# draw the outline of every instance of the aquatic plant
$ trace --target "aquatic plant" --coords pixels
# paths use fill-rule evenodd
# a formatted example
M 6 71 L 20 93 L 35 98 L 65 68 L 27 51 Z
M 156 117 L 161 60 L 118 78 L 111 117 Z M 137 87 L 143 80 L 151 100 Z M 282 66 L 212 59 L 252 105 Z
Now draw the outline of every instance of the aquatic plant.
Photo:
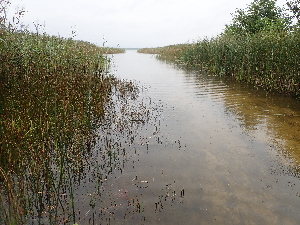
M 207 72 L 223 76 L 231 76 L 238 80 L 247 82 L 264 87 L 267 91 L 272 90 L 297 98 L 300 98 L 300 76 L 299 72 L 300 32 L 297 26 L 290 28 L 291 21 L 281 9 L 275 6 L 275 1 L 264 1 L 256 0 L 245 10 L 237 10 L 236 14 L 231 25 L 226 26 L 225 31 L 217 37 L 211 38 L 204 38 L 192 44 L 170 46 L 150 50 L 157 53 L 159 58 L 196 67 Z M 269 7 L 261 7 L 261 5 L 266 5 Z M 142 52 L 148 52 L 145 48 Z
M 171 61 L 176 61 L 180 60 L 181 56 L 186 49 L 191 45 L 189 44 L 179 44 L 177 45 L 171 45 L 163 47 L 151 48 L 144 48 L 140 49 L 137 51 L 138 53 L 153 54 L 157 54 L 157 57 L 162 60 Z
M 105 113 L 105 106 L 110 98 L 112 87 L 117 82 L 108 72 L 110 61 L 104 54 L 116 53 L 117 49 L 107 48 L 101 48 L 91 43 L 30 32 L 21 26 L 19 21 L 23 11 L 17 12 L 13 24 L 6 19 L 6 11 L 10 1 L 1 1 L 0 32 L 0 132 L 0 221 L 7 224 L 25 224 L 29 218 L 38 223 L 43 223 L 43 218 L 47 217 L 50 224 L 75 220 L 74 210 L 74 196 L 73 183 L 80 178 L 94 142 L 96 130 L 100 125 Z M 60 211 L 66 214 L 66 218 L 61 217 Z M 68 194 L 68 201 L 63 199 Z M 68 215 L 73 215 L 72 220 Z
M 262 86 L 267 90 L 273 90 L 296 97 L 300 97 L 300 78 L 298 69 L 300 64 L 299 57 L 299 53 L 300 47 L 299 43 L 300 37 L 298 32 L 292 33 L 281 32 L 283 33 L 261 33 L 251 36 L 240 37 L 232 36 L 220 36 L 216 38 L 202 40 L 193 45 L 182 54 L 182 58 L 184 62 L 189 65 L 199 65 L 203 68 L 207 69 L 212 73 L 222 75 L 231 76 L 238 80 L 245 81 L 257 85 Z
M 114 54 L 125 53 L 125 49 L 118 48 L 106 47 L 102 47 L 101 49 L 104 54 Z

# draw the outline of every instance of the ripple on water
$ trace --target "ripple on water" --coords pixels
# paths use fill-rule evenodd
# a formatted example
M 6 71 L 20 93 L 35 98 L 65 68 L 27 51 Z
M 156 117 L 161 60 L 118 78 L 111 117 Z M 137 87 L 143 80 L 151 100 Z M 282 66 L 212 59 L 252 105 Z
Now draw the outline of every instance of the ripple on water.
M 128 190 L 128 195 L 131 199 L 130 211 L 121 211 L 131 218 L 124 222 L 122 215 L 116 213 L 114 219 L 119 222 L 127 224 L 138 223 L 143 219 L 145 224 L 242 224 L 296 224 L 300 219 L 299 211 L 300 205 L 299 189 L 300 191 L 299 169 L 300 155 L 299 151 L 300 141 L 299 120 L 300 110 L 299 102 L 285 98 L 279 95 L 268 95 L 263 91 L 228 79 L 180 70 L 158 61 L 152 57 L 131 52 L 127 54 L 114 56 L 118 67 L 117 75 L 125 78 L 137 80 L 150 87 L 145 94 L 155 102 L 161 104 L 161 111 L 154 124 L 145 124 L 139 135 L 145 135 L 146 145 L 133 141 L 127 148 L 135 162 L 129 160 L 124 166 L 123 173 L 115 175 L 122 177 L 107 181 L 108 187 L 117 180 L 125 180 L 125 187 L 117 188 L 114 196 L 118 198 L 119 190 Z M 147 188 L 132 188 L 131 179 L 136 176 L 141 180 L 148 180 Z M 122 191 L 120 201 L 128 196 Z M 180 195 L 184 189 L 184 196 Z M 138 211 L 138 205 L 142 210 Z

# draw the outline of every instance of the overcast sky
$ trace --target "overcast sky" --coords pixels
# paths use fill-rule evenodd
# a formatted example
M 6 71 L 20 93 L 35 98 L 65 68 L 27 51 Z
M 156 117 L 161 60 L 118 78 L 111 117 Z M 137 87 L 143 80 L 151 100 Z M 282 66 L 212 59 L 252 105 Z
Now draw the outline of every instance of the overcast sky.
M 144 47 L 154 47 L 191 42 L 206 37 L 212 37 L 222 32 L 226 24 L 230 23 L 232 17 L 231 13 L 234 13 L 237 8 L 245 8 L 253 0 L 12 0 L 11 10 L 18 5 L 26 10 L 25 15 L 22 20 L 26 25 L 27 23 L 32 31 L 34 27 L 33 23 L 45 24 L 45 30 L 48 34 L 66 37 L 71 37 L 72 31 L 76 31 L 77 35 L 76 39 L 88 41 L 102 46 L 105 39 L 105 46 L 126 48 L 133 47 L 139 48 Z M 278 0 L 278 5 L 283 6 L 286 0 Z

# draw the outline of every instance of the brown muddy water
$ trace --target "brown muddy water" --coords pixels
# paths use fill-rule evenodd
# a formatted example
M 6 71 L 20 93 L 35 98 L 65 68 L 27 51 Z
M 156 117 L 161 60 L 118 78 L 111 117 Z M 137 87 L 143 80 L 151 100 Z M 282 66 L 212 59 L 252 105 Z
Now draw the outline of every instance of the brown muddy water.
M 94 148 L 94 158 L 104 158 L 101 152 L 105 148 L 111 148 L 111 156 L 101 162 L 113 161 L 112 166 L 104 173 L 104 165 L 93 165 L 93 168 L 103 168 L 91 170 L 93 174 L 101 173 L 101 177 L 88 175 L 80 181 L 75 191 L 75 199 L 76 223 L 81 224 L 300 224 L 300 102 L 276 94 L 268 95 L 261 90 L 226 79 L 191 71 L 185 71 L 174 66 L 158 60 L 152 55 L 139 54 L 131 49 L 124 54 L 114 55 L 113 74 L 122 79 L 131 80 L 141 87 L 139 97 L 131 96 L 124 100 L 114 99 L 119 106 L 114 109 L 114 118 L 105 134 L 100 130 L 98 141 Z

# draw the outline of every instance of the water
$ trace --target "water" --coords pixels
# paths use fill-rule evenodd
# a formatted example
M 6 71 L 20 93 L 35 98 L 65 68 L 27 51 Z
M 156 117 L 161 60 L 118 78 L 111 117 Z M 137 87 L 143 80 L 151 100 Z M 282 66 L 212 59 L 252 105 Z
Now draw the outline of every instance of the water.
M 128 100 L 126 111 L 131 115 L 131 126 L 135 132 L 130 131 L 124 136 L 117 138 L 124 148 L 123 163 L 116 166 L 101 184 L 101 195 L 87 200 L 92 208 L 82 207 L 79 224 L 283 224 L 298 224 L 300 220 L 300 166 L 300 102 L 276 94 L 268 95 L 263 91 L 231 80 L 184 70 L 156 59 L 151 55 L 139 54 L 131 49 L 124 54 L 115 55 L 113 72 L 119 78 L 133 81 L 144 87 L 139 99 Z M 145 122 L 137 118 L 139 109 L 151 114 L 149 121 Z M 92 193 L 92 187 L 87 187 L 87 192 Z

